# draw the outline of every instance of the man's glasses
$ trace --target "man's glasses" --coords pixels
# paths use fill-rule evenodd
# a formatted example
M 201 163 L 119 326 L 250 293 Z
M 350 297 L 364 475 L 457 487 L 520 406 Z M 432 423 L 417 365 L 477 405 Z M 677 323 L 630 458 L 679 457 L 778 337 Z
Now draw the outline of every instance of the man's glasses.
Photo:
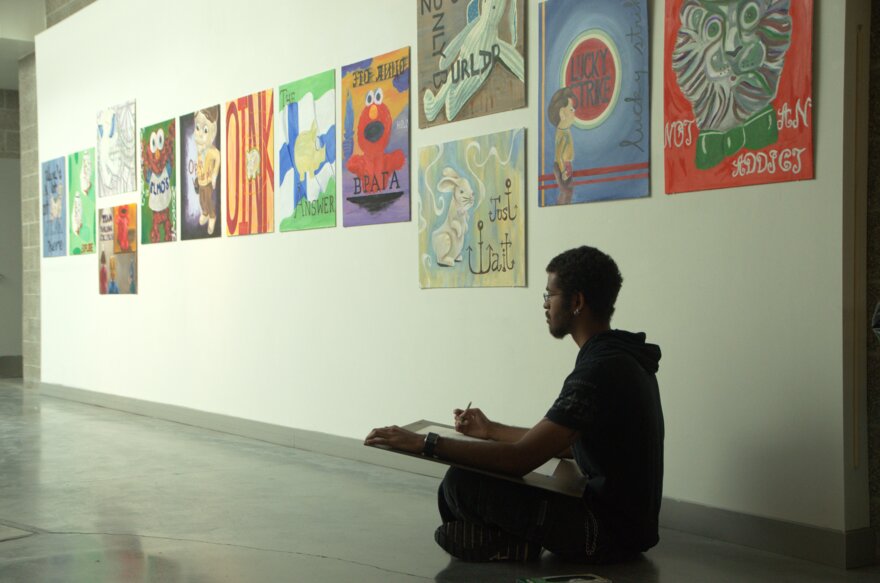
M 552 297 L 556 296 L 561 294 L 561 292 L 556 292 L 552 293 L 548 292 L 543 292 L 543 297 L 544 303 L 548 303 Z

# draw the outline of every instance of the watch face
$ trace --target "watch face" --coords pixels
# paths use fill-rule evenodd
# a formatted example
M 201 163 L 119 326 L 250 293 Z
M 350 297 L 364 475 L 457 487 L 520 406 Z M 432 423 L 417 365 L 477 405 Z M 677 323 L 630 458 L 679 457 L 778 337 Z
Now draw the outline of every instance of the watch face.
M 428 433 L 425 439 L 425 443 L 423 453 L 427 456 L 433 457 L 436 444 L 439 438 L 439 435 L 431 432 L 432 433 Z

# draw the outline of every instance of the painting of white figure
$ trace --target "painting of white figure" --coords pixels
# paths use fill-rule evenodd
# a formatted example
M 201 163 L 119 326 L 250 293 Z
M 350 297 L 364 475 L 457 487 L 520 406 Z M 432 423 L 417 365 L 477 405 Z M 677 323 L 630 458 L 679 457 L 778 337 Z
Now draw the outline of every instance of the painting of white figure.
M 68 156 L 69 193 L 68 198 L 70 211 L 69 236 L 70 255 L 90 254 L 95 252 L 96 236 L 96 224 L 95 173 L 93 164 L 95 152 L 94 147 L 86 150 L 74 153 Z
M 425 147 L 419 153 L 419 273 L 421 288 L 456 287 L 512 287 L 526 285 L 524 176 L 525 164 L 525 129 L 518 129 Z
M 419 94 L 419 128 L 425 128 L 526 106 L 526 57 L 525 46 L 526 12 L 524 0 L 475 0 L 451 1 L 418 2 Z
M 98 197 L 104 197 L 137 191 L 136 164 L 136 112 L 134 100 L 98 112 L 96 122 L 97 135 Z

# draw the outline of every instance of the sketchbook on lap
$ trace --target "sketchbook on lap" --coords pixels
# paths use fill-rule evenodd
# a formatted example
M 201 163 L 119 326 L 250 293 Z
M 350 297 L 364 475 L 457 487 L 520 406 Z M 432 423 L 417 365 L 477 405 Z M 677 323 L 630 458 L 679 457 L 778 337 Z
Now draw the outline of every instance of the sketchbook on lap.
M 527 485 L 575 497 L 581 497 L 585 488 L 587 480 L 580 472 L 573 460 L 553 458 L 538 468 L 521 478 L 514 477 L 494 472 L 483 470 L 437 458 L 427 457 L 421 454 L 414 454 L 391 449 L 383 446 L 371 446 L 394 453 L 422 459 L 429 461 L 462 468 L 510 481 Z M 470 441 L 483 441 L 457 432 L 452 426 L 425 420 L 420 420 L 402 427 L 416 433 L 425 435 L 430 432 L 435 433 L 442 437 Z

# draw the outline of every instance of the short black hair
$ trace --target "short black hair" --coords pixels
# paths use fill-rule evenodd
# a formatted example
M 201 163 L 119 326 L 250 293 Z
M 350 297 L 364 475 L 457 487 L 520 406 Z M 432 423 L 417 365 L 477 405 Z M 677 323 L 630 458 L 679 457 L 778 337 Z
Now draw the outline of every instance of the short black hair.
M 582 293 L 587 304 L 596 319 L 602 322 L 610 322 L 615 309 L 615 304 L 623 279 L 616 263 L 610 256 L 593 247 L 583 246 L 563 252 L 553 258 L 547 266 L 546 271 L 556 275 L 558 284 L 565 297 L 569 299 L 578 292 Z

